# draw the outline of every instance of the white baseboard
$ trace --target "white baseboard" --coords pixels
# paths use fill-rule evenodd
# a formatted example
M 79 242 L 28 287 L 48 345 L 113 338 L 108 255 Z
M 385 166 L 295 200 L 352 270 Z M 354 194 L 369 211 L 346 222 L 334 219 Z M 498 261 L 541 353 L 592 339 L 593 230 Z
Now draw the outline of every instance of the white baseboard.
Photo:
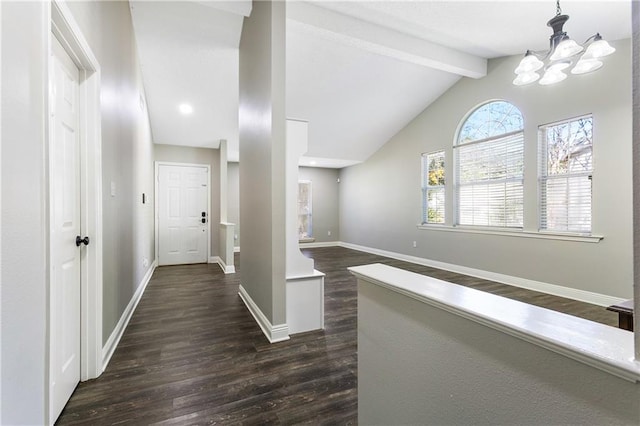
M 252 299 L 241 284 L 239 287 L 239 296 L 262 330 L 264 334 L 271 344 L 282 341 L 289 340 L 289 330 L 287 324 L 272 325 L 270 321 L 266 317 Z
M 209 258 L 209 263 L 212 264 L 216 263 L 217 264 L 221 267 L 222 271 L 226 274 L 233 274 L 237 271 L 236 270 L 234 265 L 228 265 L 223 261 L 221 257 L 217 256 L 213 256 Z
M 334 241 L 330 242 L 320 242 L 304 243 L 300 243 L 299 246 L 301 249 L 304 248 L 312 248 L 331 247 L 340 246 L 341 243 L 337 241 Z
M 484 279 L 531 290 L 584 302 L 602 306 L 608 306 L 622 302 L 626 299 L 606 295 L 538 281 L 472 268 L 403 254 L 359 245 L 343 242 L 339 242 L 339 246 L 408 262 L 436 268 Z
M 112 356 L 129 322 L 131 317 L 137 306 L 157 266 L 157 260 L 154 260 L 141 282 L 129 303 L 125 309 L 109 338 L 103 347 L 102 352 L 102 359 L 103 371 L 105 371 Z

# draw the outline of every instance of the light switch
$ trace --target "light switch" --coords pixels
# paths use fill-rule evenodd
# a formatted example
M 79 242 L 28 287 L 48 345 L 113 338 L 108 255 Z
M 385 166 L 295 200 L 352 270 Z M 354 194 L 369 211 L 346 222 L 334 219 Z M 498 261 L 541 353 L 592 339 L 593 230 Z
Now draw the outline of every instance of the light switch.
M 115 197 L 116 195 L 116 186 L 115 182 L 111 181 L 111 185 L 110 190 L 111 197 Z

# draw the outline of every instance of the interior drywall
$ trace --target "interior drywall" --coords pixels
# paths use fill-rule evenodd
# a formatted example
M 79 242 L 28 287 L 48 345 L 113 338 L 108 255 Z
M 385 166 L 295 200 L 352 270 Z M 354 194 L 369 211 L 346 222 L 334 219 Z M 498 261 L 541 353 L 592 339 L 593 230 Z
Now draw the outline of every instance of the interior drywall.
M 254 1 L 250 18 L 245 18 L 240 42 L 239 81 L 239 124 L 240 138 L 239 169 L 240 219 L 243 229 L 241 236 L 242 286 L 272 325 L 285 324 L 285 235 L 282 231 L 285 227 L 285 156 L 286 142 L 285 107 L 285 3 L 278 1 Z
M 339 184 L 338 180 L 339 176 L 339 169 L 326 168 L 299 167 L 299 180 L 306 180 L 312 182 L 312 235 L 316 242 L 322 242 L 339 241 Z
M 571 76 L 561 83 L 547 87 L 536 84 L 519 87 L 512 85 L 513 71 L 519 60 L 519 56 L 489 60 L 488 76 L 477 80 L 464 78 L 432 104 L 363 164 L 342 169 L 340 176 L 340 235 L 342 241 L 389 251 L 622 298 L 632 297 L 631 132 L 631 45 L 629 39 L 613 42 L 618 52 L 606 58 L 604 67 L 596 72 L 579 76 Z M 478 105 L 493 99 L 504 99 L 516 105 L 523 112 L 525 125 L 525 230 L 537 231 L 537 156 L 538 126 L 544 124 L 589 113 L 593 114 L 594 128 L 593 233 L 605 236 L 598 244 L 590 243 L 418 229 L 421 218 L 421 153 L 445 150 L 447 225 L 452 225 L 453 191 L 452 147 L 460 121 Z
M 228 186 L 227 199 L 227 216 L 228 222 L 236 224 L 235 225 L 234 247 L 239 248 L 240 240 L 240 216 L 239 183 L 239 162 L 229 162 L 227 165 L 227 182 Z
M 149 196 L 149 201 L 142 205 L 142 193 L 153 195 L 153 147 L 150 136 L 149 124 L 129 7 L 127 2 L 69 2 L 68 6 L 81 29 L 101 66 L 101 95 L 103 194 L 103 342 L 107 341 L 154 259 L 153 218 L 153 198 Z M 150 264 L 144 266 L 145 257 Z
M 219 234 L 220 212 L 220 177 L 218 172 L 220 151 L 216 149 L 187 147 L 161 144 L 155 144 L 155 161 L 209 165 L 211 182 L 209 195 L 211 209 L 209 213 L 210 229 L 210 238 L 211 256 L 219 256 Z
M 552 425 L 569 424 L 592 425 L 636 425 L 640 423 L 640 385 L 447 311 L 374 284 L 358 280 L 358 421 L 362 424 L 424 424 L 427 418 L 429 424 L 470 425 Z
M 2 208 L 1 217 L 2 286 L 1 291 L 1 361 L 2 413 L 1 424 L 44 424 L 46 418 L 45 401 L 46 367 L 49 359 L 46 352 L 48 256 L 48 212 L 46 205 L 48 182 L 44 165 L 47 161 L 45 144 L 46 118 L 43 114 L 47 99 L 46 67 L 48 52 L 48 4 L 44 2 L 2 2 L 1 38 L 2 92 L 0 113 L 2 122 L 1 137 L 2 150 L 1 177 Z
M 632 38 L 633 58 L 633 74 L 632 72 L 633 94 L 633 207 L 634 211 L 633 215 L 634 219 L 633 234 L 633 250 L 634 256 L 633 260 L 635 312 L 640 312 L 640 3 L 632 2 L 632 20 L 633 34 Z M 640 315 L 634 315 L 635 344 L 635 353 L 636 359 L 640 359 Z

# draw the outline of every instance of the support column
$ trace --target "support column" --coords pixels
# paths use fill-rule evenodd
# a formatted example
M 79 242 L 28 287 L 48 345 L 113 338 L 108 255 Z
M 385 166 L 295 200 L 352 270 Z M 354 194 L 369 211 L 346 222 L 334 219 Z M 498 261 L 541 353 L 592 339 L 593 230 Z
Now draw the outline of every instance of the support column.
M 290 338 L 286 321 L 285 266 L 285 178 L 286 148 L 285 95 L 286 47 L 285 43 L 286 5 L 285 1 L 254 1 L 250 17 L 244 19 L 239 52 L 239 113 L 240 219 L 243 229 L 241 236 L 242 258 L 242 280 L 239 294 L 271 343 Z

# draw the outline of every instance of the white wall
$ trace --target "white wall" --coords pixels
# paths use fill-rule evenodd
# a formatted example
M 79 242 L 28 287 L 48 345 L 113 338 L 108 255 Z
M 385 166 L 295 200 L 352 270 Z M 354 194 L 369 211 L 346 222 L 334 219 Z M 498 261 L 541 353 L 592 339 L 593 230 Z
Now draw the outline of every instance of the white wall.
M 361 424 L 512 425 L 636 425 L 640 423 L 640 385 L 621 378 L 450 312 L 377 285 L 358 280 L 358 419 Z M 535 317 L 522 322 L 524 330 Z
M 219 165 L 219 150 L 206 148 L 197 148 L 159 144 L 155 144 L 155 161 L 200 164 L 210 165 L 210 177 L 211 181 L 210 190 L 211 209 L 209 213 L 211 256 L 219 256 L 219 233 L 220 211 L 220 179 L 218 171 Z
M 47 74 L 50 2 L 3 2 L 2 7 L 2 194 L 2 371 L 2 424 L 45 424 L 46 351 L 48 266 L 47 179 L 46 125 Z M 128 2 L 70 2 L 69 7 L 101 67 L 101 96 L 103 191 L 103 340 L 106 341 L 147 271 L 142 262 L 145 257 L 153 261 L 153 200 L 143 206 L 140 194 L 153 194 L 153 152 L 146 109 L 140 107 L 140 97 L 144 95 L 138 64 Z M 116 196 L 110 196 L 111 181 L 116 184 Z
M 340 235 L 342 241 L 404 254 L 627 299 L 632 296 L 631 141 L 631 81 L 630 40 L 613 42 L 618 51 L 606 59 L 606 65 L 596 73 L 580 76 L 571 76 L 561 84 L 545 87 L 538 85 L 518 87 L 512 85 L 513 70 L 521 57 L 498 58 L 490 61 L 487 77 L 477 80 L 464 78 L 438 99 L 363 164 L 343 169 L 340 176 Z M 537 129 L 539 125 L 588 113 L 594 114 L 593 233 L 605 236 L 598 244 L 416 229 L 421 219 L 421 153 L 444 149 L 446 155 L 448 225 L 452 224 L 453 191 L 452 164 L 452 147 L 458 126 L 467 113 L 478 105 L 492 99 L 505 99 L 520 108 L 525 120 L 525 229 L 537 231 Z M 418 248 L 411 247 L 414 240 Z
M 43 424 L 45 420 L 45 390 L 47 294 L 47 223 L 48 211 L 45 204 L 48 185 L 43 165 L 46 161 L 44 137 L 45 129 L 44 107 L 46 98 L 47 30 L 48 8 L 45 3 L 2 2 L 1 42 L 2 70 L 1 138 L 2 148 L 1 180 L 2 184 L 1 241 L 2 260 L 1 331 L 2 349 L 0 379 L 2 383 L 2 424 Z
M 339 170 L 335 169 L 321 168 L 299 167 L 299 180 L 307 180 L 312 182 L 312 231 L 315 242 L 327 242 L 340 240 L 339 227 L 339 184 L 337 180 L 339 176 Z M 331 235 L 327 234 L 331 231 Z
M 285 2 L 258 1 L 254 3 L 250 18 L 245 18 L 241 35 L 239 73 L 240 79 L 239 106 L 240 154 L 239 188 L 240 200 L 240 219 L 243 229 L 241 236 L 242 262 L 242 286 L 273 326 L 285 323 L 285 207 L 285 151 L 286 147 L 285 92 Z

